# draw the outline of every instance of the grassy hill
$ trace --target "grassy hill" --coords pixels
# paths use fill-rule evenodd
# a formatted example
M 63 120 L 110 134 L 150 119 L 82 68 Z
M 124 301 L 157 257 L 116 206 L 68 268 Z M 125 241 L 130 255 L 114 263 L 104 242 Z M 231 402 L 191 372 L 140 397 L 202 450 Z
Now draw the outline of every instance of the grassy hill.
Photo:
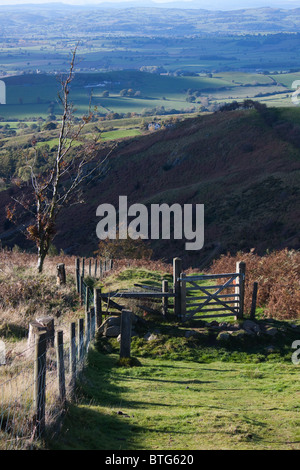
M 187 264 L 199 266 L 207 262 L 217 254 L 229 251 L 233 252 L 255 248 L 259 254 L 269 249 L 286 247 L 299 249 L 299 186 L 300 152 L 298 136 L 299 109 L 268 109 L 260 112 L 254 109 L 215 113 L 186 120 L 165 129 L 132 139 L 120 140 L 109 161 L 109 170 L 104 178 L 85 187 L 83 193 L 84 203 L 66 210 L 59 221 L 55 243 L 56 247 L 70 253 L 91 254 L 97 247 L 96 227 L 97 223 L 96 209 L 100 203 L 111 203 L 118 207 L 119 195 L 128 195 L 128 205 L 137 202 L 145 204 L 158 203 L 205 204 L 205 247 L 199 252 L 185 252 L 182 241 L 158 240 L 152 243 L 155 257 L 167 260 L 184 253 Z M 24 240 L 7 222 L 2 210 L 0 221 L 0 230 L 2 241 L 23 246 Z M 5 207 L 9 202 L 12 194 L 16 195 L 20 189 L 15 188 L 0 193 L 1 206 Z M 97 158 L 106 152 L 100 148 Z
M 237 335 L 239 322 L 233 321 L 225 322 L 179 323 L 171 311 L 168 320 L 160 315 L 149 314 L 130 306 L 141 318 L 131 342 L 132 367 L 121 367 L 118 358 L 120 345 L 116 338 L 97 335 L 95 343 L 91 345 L 84 370 L 79 374 L 74 397 L 69 397 L 63 421 L 59 421 L 58 434 L 53 432 L 60 407 L 56 403 L 55 416 L 47 413 L 47 429 L 46 440 L 37 444 L 35 448 L 89 450 L 145 450 L 250 449 L 256 450 L 279 449 L 299 449 L 299 365 L 292 363 L 292 343 L 299 338 L 299 318 L 290 316 L 276 321 L 282 311 L 281 304 L 272 318 L 262 315 L 257 322 L 262 334 L 258 336 L 249 334 Z M 8 389 L 21 411 L 25 404 L 27 413 L 30 406 L 30 399 L 24 402 L 24 389 L 30 389 L 20 371 L 25 370 L 31 372 L 32 360 L 23 353 L 28 351 L 28 323 L 39 316 L 50 315 L 55 318 L 55 329 L 63 329 L 67 356 L 70 322 L 84 317 L 84 306 L 80 305 L 75 286 L 74 269 L 74 257 L 63 256 L 47 258 L 44 275 L 38 275 L 35 270 L 36 257 L 27 253 L 0 250 L 0 340 L 6 343 L 7 365 L 0 368 L 0 387 L 12 378 L 21 377 L 19 385 Z M 162 278 L 169 278 L 172 267 L 161 262 L 135 261 L 128 268 L 127 259 L 101 280 L 94 280 L 106 291 L 116 288 L 125 289 L 136 283 L 160 284 Z M 274 287 L 285 277 L 285 264 L 292 253 L 279 253 L 277 261 L 273 259 L 271 267 L 267 257 L 255 260 L 247 259 L 248 275 L 252 276 L 259 267 L 269 265 L 269 270 L 263 269 L 264 276 L 270 278 Z M 5 447 L 8 438 L 10 443 L 15 431 L 5 427 L 8 406 L 2 399 L 0 410 L 3 426 L 0 435 L 0 446 Z M 47 385 L 52 393 L 46 396 L 50 400 L 57 384 L 50 372 L 55 372 L 55 361 L 51 361 L 51 347 L 48 353 Z M 67 285 L 56 286 L 56 264 L 62 262 L 66 265 Z M 219 336 L 230 324 L 233 329 L 229 340 Z M 276 335 L 265 333 L 265 326 L 277 331 Z M 299 273 L 293 271 L 299 294 Z M 263 291 L 265 287 L 262 281 L 259 288 Z M 28 444 L 23 435 L 22 445 Z M 286 305 L 291 300 L 286 296 Z

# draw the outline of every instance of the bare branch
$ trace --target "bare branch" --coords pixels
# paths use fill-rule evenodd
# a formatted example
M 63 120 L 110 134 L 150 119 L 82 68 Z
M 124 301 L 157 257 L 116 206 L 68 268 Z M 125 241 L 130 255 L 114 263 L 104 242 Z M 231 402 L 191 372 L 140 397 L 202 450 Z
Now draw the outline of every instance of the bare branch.
M 16 199 L 15 202 L 22 205 L 34 218 L 34 224 L 27 226 L 27 236 L 36 243 L 38 250 L 38 271 L 42 272 L 43 262 L 55 234 L 55 225 L 57 217 L 62 208 L 75 203 L 76 196 L 80 196 L 80 187 L 86 182 L 94 177 L 99 176 L 99 168 L 106 163 L 115 146 L 112 146 L 106 156 L 98 162 L 95 156 L 96 148 L 91 144 L 87 147 L 79 149 L 77 155 L 70 155 L 74 147 L 74 142 L 78 140 L 84 128 L 90 121 L 92 117 L 91 108 L 91 98 L 90 98 L 88 114 L 84 116 L 79 124 L 74 125 L 74 108 L 69 99 L 71 83 L 74 77 L 75 60 L 78 45 L 76 45 L 71 58 L 70 68 L 65 79 L 61 79 L 61 91 L 57 94 L 63 109 L 58 139 L 58 145 L 53 164 L 46 175 L 37 175 L 35 171 L 37 160 L 37 151 L 33 163 L 26 160 L 30 171 L 34 200 L 30 207 L 26 203 Z M 68 189 L 64 187 L 64 182 L 68 184 Z M 93 164 L 90 169 L 89 164 Z M 76 203 L 80 202 L 78 198 Z

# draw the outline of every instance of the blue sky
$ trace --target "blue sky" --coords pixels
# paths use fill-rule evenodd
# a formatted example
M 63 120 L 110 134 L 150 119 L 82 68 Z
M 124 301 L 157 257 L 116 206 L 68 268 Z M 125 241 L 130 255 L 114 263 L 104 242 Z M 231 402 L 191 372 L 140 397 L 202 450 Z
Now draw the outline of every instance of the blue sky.
M 200 8 L 225 10 L 226 9 L 233 9 L 257 7 L 265 7 L 263 6 L 286 8 L 295 8 L 299 7 L 299 0 L 152 0 L 152 2 L 157 3 L 158 7 L 162 3 L 176 3 L 184 8 L 188 8 L 193 5 L 194 9 L 196 6 Z M 125 7 L 128 2 L 133 3 L 131 2 L 139 3 L 139 0 L 0 0 L 0 5 L 18 5 L 25 4 L 62 3 L 78 5 L 92 5 L 104 3 L 123 3 Z M 146 4 L 145 0 L 141 1 L 141 3 Z

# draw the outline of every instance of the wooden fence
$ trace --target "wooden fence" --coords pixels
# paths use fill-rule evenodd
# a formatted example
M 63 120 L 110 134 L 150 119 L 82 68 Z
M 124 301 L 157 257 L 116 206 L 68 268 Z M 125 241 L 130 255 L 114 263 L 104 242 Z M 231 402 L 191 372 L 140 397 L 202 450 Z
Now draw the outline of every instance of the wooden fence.
M 243 318 L 244 308 L 245 263 L 238 262 L 235 273 L 229 273 L 189 276 L 182 273 L 178 281 L 180 285 L 180 314 L 183 321 L 188 320 L 197 316 L 202 319 L 217 317 L 223 317 L 234 316 L 238 319 Z M 212 285 L 208 284 L 213 280 L 217 280 Z
M 246 266 L 244 262 L 238 262 L 234 273 L 187 275 L 182 271 L 182 260 L 178 258 L 173 258 L 173 283 L 171 287 L 166 279 L 162 280 L 161 286 L 157 285 L 134 284 L 139 290 L 103 292 L 99 289 L 91 290 L 84 280 L 84 263 L 80 270 L 80 259 L 76 260 L 76 272 L 77 288 L 82 302 L 88 310 L 90 304 L 94 302 L 98 318 L 102 321 L 102 304 L 106 303 L 106 315 L 110 314 L 111 310 L 121 312 L 127 307 L 119 303 L 124 299 L 134 299 L 138 301 L 136 307 L 150 313 L 155 313 L 159 310 L 164 317 L 172 312 L 179 321 L 183 322 L 192 319 L 201 319 L 233 316 L 238 319 L 244 318 L 244 299 Z M 255 317 L 255 298 L 257 290 L 257 283 L 255 283 L 251 316 Z M 142 302 L 147 300 L 160 305 L 154 309 Z M 211 284 L 211 280 L 217 280 Z M 111 270 L 112 261 L 109 265 Z
M 244 303 L 245 281 L 246 266 L 244 262 L 237 262 L 235 273 L 227 273 L 200 275 L 193 275 L 187 276 L 182 270 L 180 258 L 173 259 L 173 275 L 175 298 L 175 315 L 183 322 L 192 319 L 201 319 L 233 316 L 238 319 L 244 318 Z M 214 284 L 209 283 L 214 279 L 218 280 Z M 255 310 L 255 304 L 253 308 Z

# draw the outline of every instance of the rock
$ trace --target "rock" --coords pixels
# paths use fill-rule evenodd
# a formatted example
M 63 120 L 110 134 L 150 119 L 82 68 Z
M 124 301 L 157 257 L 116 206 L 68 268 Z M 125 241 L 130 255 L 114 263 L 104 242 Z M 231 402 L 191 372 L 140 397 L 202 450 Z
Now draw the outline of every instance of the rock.
M 105 336 L 108 337 L 118 337 L 120 333 L 120 326 L 108 326 L 105 331 Z
M 103 335 L 103 336 L 116 337 L 120 334 L 120 330 L 121 318 L 120 316 L 110 316 L 102 323 L 99 329 L 99 333 Z
M 242 325 L 242 328 L 248 332 L 251 332 L 255 334 L 260 334 L 261 332 L 261 330 L 258 324 L 251 320 L 245 320 Z
M 106 319 L 102 324 L 99 329 L 99 333 L 103 335 L 103 336 L 112 337 L 118 337 L 120 333 L 121 319 L 121 315 L 117 316 L 111 316 Z M 137 316 L 133 314 L 132 315 L 132 336 L 137 334 L 134 331 L 133 326 L 137 324 L 139 320 Z
M 232 337 L 239 340 L 242 340 L 246 337 L 244 336 L 254 335 L 254 333 L 249 330 L 247 331 L 243 329 L 240 329 L 232 333 Z
M 273 346 L 271 345 L 265 348 L 266 353 L 270 354 L 276 352 L 276 348 Z
M 278 332 L 277 328 L 273 327 L 267 327 L 265 330 L 265 334 L 269 335 L 270 336 L 274 336 L 279 333 Z
M 193 336 L 197 336 L 199 333 L 197 331 L 193 330 L 186 330 L 185 333 L 185 337 L 188 338 Z
M 220 332 L 217 336 L 217 341 L 222 341 L 226 342 L 226 341 L 230 340 L 231 336 L 231 333 L 227 331 L 224 331 Z
M 145 340 L 150 341 L 157 340 L 158 338 L 158 336 L 152 333 L 148 332 L 144 337 Z

